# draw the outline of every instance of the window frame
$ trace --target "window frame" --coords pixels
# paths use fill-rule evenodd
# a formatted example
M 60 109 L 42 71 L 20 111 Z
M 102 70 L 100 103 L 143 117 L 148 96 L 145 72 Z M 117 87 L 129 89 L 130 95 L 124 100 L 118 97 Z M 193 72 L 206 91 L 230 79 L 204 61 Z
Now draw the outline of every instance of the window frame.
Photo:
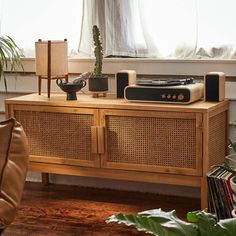
M 236 59 L 212 60 L 197 60 L 167 59 L 145 58 L 104 58 L 103 67 L 103 74 L 116 74 L 120 70 L 128 69 L 132 70 L 136 70 L 137 74 L 146 75 L 191 75 L 202 76 L 211 71 L 222 71 L 228 76 L 232 77 L 236 76 Z M 95 59 L 91 58 L 69 58 L 69 73 L 78 74 L 87 71 L 92 71 L 94 66 Z M 24 68 L 24 72 L 35 72 L 35 58 L 23 58 L 22 61 Z

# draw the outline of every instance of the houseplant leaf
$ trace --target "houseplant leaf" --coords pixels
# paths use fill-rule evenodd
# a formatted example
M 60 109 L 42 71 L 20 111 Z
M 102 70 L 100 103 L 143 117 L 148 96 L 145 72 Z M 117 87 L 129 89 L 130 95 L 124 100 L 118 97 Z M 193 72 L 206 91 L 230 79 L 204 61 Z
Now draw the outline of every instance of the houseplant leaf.
M 154 235 L 163 236 L 168 236 L 172 234 L 169 234 L 162 228 L 160 224 L 159 224 L 153 220 L 146 217 L 131 215 L 126 215 L 122 213 L 118 213 L 118 214 L 112 216 L 108 218 L 106 222 L 109 223 L 115 222 L 119 224 L 124 224 L 128 226 L 135 226 L 138 231 L 143 231 L 147 233 L 150 233 Z
M 143 231 L 154 235 L 163 236 L 236 236 L 236 220 L 235 218 L 220 220 L 218 223 L 215 214 L 205 212 L 205 210 L 201 211 L 195 211 L 187 213 L 187 218 L 188 222 L 183 221 L 176 216 L 175 210 L 169 212 L 165 212 L 160 209 L 151 210 L 140 212 L 137 216 L 133 215 L 126 215 L 122 213 L 109 217 L 106 222 L 109 223 L 115 222 L 120 224 L 124 224 L 128 226 L 135 226 L 139 231 Z
M 215 215 L 211 213 L 207 213 L 207 212 L 203 210 L 204 211 L 197 211 L 189 212 L 187 215 L 187 220 L 190 222 L 192 222 L 198 225 L 198 228 L 201 236 L 210 236 L 214 235 L 213 232 L 215 225 L 217 222 L 216 217 Z
M 236 142 L 232 142 L 230 139 L 229 142 L 230 143 L 229 147 L 232 148 L 235 153 L 236 153 Z
M 175 211 L 165 212 L 160 209 L 146 211 L 138 213 L 138 216 L 130 215 L 125 215 L 121 213 L 111 216 L 107 221 L 107 223 L 116 222 L 121 224 L 125 224 L 128 226 L 133 225 L 140 231 L 145 231 L 145 232 L 160 236 L 172 236 L 176 235 L 183 236 L 198 236 L 199 234 L 196 224 L 186 222 L 179 219 L 176 215 Z
M 205 211 L 195 211 L 193 212 L 189 212 L 187 215 L 187 219 L 188 221 L 196 223 L 198 225 L 199 231 L 201 236 L 232 236 L 236 235 L 236 219 L 233 218 L 229 219 L 220 220 L 218 223 L 214 214 L 208 213 Z
M 235 168 L 231 166 L 225 161 L 224 163 L 214 165 L 213 167 L 218 167 L 222 168 L 222 169 L 227 171 L 231 173 L 235 176 L 236 176 L 236 168 Z
M 21 56 L 20 50 L 11 37 L 7 36 L 0 36 L 0 81 L 3 77 L 4 80 L 5 88 L 7 92 L 7 87 L 5 74 L 5 70 L 9 68 L 7 67 L 10 66 L 10 71 L 14 71 L 19 67 L 21 67 L 23 71 L 23 66 L 21 62 Z
M 236 220 L 235 218 L 232 218 L 228 219 L 220 220 L 215 227 L 213 233 L 213 235 L 220 236 L 224 235 L 225 236 L 235 236 L 236 234 Z

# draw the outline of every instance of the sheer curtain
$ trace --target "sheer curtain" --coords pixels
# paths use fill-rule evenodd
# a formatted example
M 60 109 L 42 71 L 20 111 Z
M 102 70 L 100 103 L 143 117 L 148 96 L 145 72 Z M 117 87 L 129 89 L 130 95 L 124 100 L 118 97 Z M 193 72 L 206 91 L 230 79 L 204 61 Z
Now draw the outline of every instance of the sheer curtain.
M 22 49 L 23 53 L 26 57 L 34 57 L 34 44 L 38 39 L 49 40 L 59 40 L 68 39 L 68 44 L 70 55 L 78 54 L 77 51 L 78 44 L 80 37 L 82 17 L 82 9 L 83 0 L 10 0 L 0 0 L 0 17 L 1 22 L 0 33 L 2 35 L 9 35 L 15 40 L 18 46 Z
M 188 59 L 203 58 L 214 58 L 221 59 L 236 58 L 236 19 L 235 14 L 236 4 L 236 0 L 123 0 L 10 0 L 0 0 L 0 35 L 10 35 L 22 49 L 25 57 L 34 57 L 34 42 L 40 39 L 62 39 L 67 38 L 69 48 L 70 56 L 78 57 L 78 43 L 79 45 L 79 56 L 93 56 L 92 26 L 96 24 L 100 27 L 102 36 L 105 56 L 145 57 L 166 58 L 184 58 Z
M 91 30 L 93 24 L 97 24 L 100 28 L 104 47 L 104 55 L 109 56 L 155 57 L 160 58 L 215 58 L 222 59 L 235 58 L 236 42 L 236 20 L 234 12 L 236 8 L 236 0 L 230 0 L 151 0 L 84 0 L 84 9 L 83 28 L 79 48 L 80 55 L 93 55 Z
M 113 0 L 84 0 L 84 12 L 82 32 L 81 39 L 79 47 L 79 51 L 80 55 L 89 56 L 93 54 L 92 27 L 95 23 L 100 28 L 104 51 L 105 56 L 133 56 L 131 57 L 142 56 L 140 57 L 146 56 L 147 51 L 147 47 L 144 36 L 143 29 L 141 22 L 139 7 L 139 0 L 121 0 L 117 1 Z M 157 49 L 152 48 L 153 52 Z

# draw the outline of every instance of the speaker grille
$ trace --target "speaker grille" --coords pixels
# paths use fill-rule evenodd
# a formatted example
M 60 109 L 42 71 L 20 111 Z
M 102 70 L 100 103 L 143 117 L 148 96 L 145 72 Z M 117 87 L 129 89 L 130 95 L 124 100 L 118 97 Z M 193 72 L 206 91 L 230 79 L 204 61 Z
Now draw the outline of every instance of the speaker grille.
M 214 116 L 209 119 L 209 168 L 213 165 L 217 163 L 223 162 L 226 154 L 226 148 L 225 150 L 226 144 L 226 133 L 227 133 L 225 125 L 227 122 L 227 112 L 223 112 L 219 114 Z
M 91 153 L 91 127 L 93 124 L 93 115 L 81 114 L 57 113 L 43 112 L 33 111 L 15 110 L 15 117 L 23 126 L 29 141 L 30 154 L 33 155 L 48 157 L 53 157 L 84 160 L 92 160 Z
M 122 163 L 139 164 L 186 168 L 195 169 L 196 165 L 196 120 L 167 118 L 145 117 L 136 117 L 106 116 L 107 138 L 108 162 Z
M 206 75 L 205 82 L 205 100 L 208 101 L 219 101 L 219 75 L 209 74 L 210 75 Z
M 124 90 L 126 86 L 128 86 L 129 81 L 128 80 L 128 73 L 124 73 L 120 72 L 118 73 L 117 74 L 116 80 L 117 86 L 117 98 L 124 98 Z

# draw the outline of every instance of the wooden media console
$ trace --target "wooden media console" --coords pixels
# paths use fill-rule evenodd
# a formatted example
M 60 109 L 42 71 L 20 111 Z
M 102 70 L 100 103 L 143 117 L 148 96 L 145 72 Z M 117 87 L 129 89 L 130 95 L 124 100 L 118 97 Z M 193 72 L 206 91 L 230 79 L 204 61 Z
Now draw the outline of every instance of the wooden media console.
M 53 94 L 49 100 L 46 95 L 33 94 L 5 100 L 7 117 L 15 117 L 23 126 L 28 137 L 30 150 L 30 170 L 35 172 L 52 173 L 124 180 L 201 187 L 201 205 L 202 209 L 207 207 L 207 189 L 206 174 L 212 165 L 223 161 L 226 153 L 227 145 L 227 122 L 229 102 L 225 101 L 216 103 L 199 101 L 188 105 L 179 105 L 144 103 L 134 103 L 128 102 L 123 99 L 109 98 L 95 98 L 85 95 L 79 95 L 77 101 L 66 101 L 64 94 Z

